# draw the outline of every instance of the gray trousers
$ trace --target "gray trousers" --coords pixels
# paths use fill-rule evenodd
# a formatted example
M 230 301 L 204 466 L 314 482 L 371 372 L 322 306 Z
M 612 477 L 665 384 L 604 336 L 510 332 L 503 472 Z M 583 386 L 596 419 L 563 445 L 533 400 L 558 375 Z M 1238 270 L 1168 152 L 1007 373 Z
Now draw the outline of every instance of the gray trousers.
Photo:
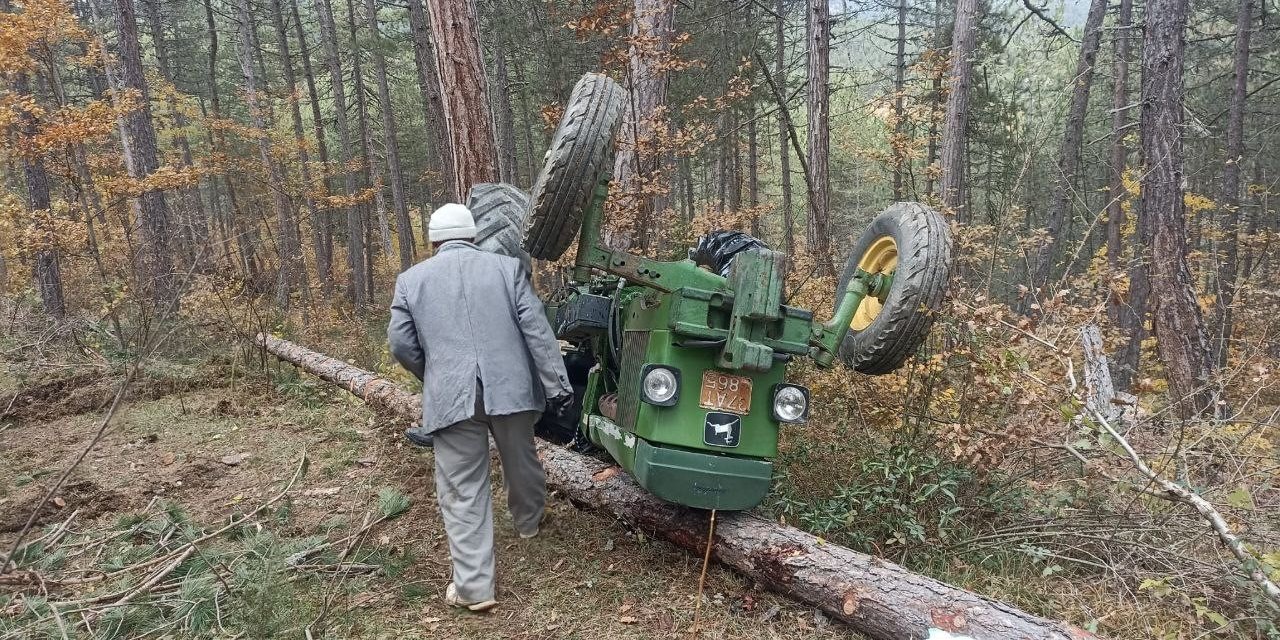
M 508 504 L 517 533 L 534 533 L 538 528 L 545 505 L 545 474 L 534 445 L 534 427 L 538 412 L 526 412 L 492 417 L 485 413 L 482 394 L 477 393 L 476 413 L 472 418 L 453 424 L 434 433 L 435 476 L 437 497 L 449 542 L 453 568 L 453 582 L 461 599 L 476 602 L 493 599 L 495 594 L 495 565 L 489 445 L 489 435 L 493 437 L 500 456 Z

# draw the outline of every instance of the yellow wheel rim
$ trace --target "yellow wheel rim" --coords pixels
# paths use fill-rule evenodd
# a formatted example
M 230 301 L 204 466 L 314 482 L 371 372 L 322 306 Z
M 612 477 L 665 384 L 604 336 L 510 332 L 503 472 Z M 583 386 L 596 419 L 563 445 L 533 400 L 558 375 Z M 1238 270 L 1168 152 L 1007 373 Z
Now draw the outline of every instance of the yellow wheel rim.
M 888 235 L 875 240 L 859 259 L 858 268 L 872 274 L 885 274 L 892 273 L 896 268 L 898 261 L 898 249 L 895 241 Z M 850 328 L 855 331 L 865 330 L 872 323 L 882 310 L 882 302 L 874 296 L 868 295 L 861 302 L 850 324 Z

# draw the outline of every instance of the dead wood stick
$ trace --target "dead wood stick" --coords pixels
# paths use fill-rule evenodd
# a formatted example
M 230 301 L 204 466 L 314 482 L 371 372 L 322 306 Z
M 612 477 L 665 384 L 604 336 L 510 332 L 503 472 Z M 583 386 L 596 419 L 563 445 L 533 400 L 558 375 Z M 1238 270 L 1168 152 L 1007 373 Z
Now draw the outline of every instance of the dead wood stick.
M 1161 490 L 1159 494 L 1164 499 L 1189 505 L 1199 513 L 1210 525 L 1219 539 L 1235 557 L 1246 573 L 1268 599 L 1280 606 L 1280 588 L 1270 579 L 1253 553 L 1242 539 L 1234 534 L 1222 514 L 1207 500 L 1183 486 L 1153 471 L 1143 460 L 1128 441 L 1098 412 L 1090 410 L 1091 415 L 1120 446 L 1138 471 Z
M 747 512 L 719 514 L 714 542 L 713 557 L 756 582 L 804 603 L 815 606 L 867 636 L 880 640 L 927 637 L 933 628 L 984 640 L 1024 639 L 1079 640 L 1096 636 L 1071 625 L 1041 618 L 1002 603 L 910 571 L 899 565 L 826 542 L 812 535 Z M 620 468 L 541 441 L 537 446 L 551 487 L 566 495 L 575 505 L 615 515 L 658 538 L 695 553 L 706 550 L 706 513 L 665 502 L 644 491 Z M 351 392 L 375 406 L 407 421 L 418 419 L 422 411 L 419 397 L 372 373 L 277 338 L 260 334 L 257 343 L 275 356 Z

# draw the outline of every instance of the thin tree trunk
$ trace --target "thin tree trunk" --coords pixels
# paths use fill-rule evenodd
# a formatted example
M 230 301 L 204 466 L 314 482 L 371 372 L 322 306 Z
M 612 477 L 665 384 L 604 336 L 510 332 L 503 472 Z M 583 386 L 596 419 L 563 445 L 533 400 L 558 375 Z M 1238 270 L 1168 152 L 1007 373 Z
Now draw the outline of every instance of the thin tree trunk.
M 808 0 L 807 11 L 808 86 L 807 107 L 808 142 L 809 208 L 807 231 L 808 248 L 815 256 L 818 276 L 828 276 L 834 272 L 830 248 L 829 209 L 830 201 L 829 168 L 829 66 L 831 18 L 828 0 Z
M 938 177 L 939 121 L 944 108 L 943 73 L 941 69 L 930 69 L 931 82 L 929 124 L 926 146 L 925 171 L 925 186 L 924 193 L 930 196 L 934 195 Z M 934 15 L 932 52 L 938 54 L 949 46 L 943 27 L 943 0 L 934 0 Z
M 198 181 L 196 186 L 181 189 L 179 200 L 182 204 L 177 213 L 175 222 L 178 230 L 177 246 L 188 263 L 195 262 L 199 244 L 203 244 L 207 230 L 207 215 L 201 202 Z M 160 0 L 143 0 L 142 5 L 146 14 L 160 78 L 176 87 L 176 67 L 168 55 L 168 44 L 161 17 Z M 178 107 L 177 101 L 171 96 L 166 102 L 173 115 L 175 128 L 174 143 L 178 146 L 180 162 L 183 169 L 190 170 L 194 164 L 190 144 L 183 132 L 188 123 L 186 117 Z
M 494 27 L 491 40 L 495 74 L 491 106 L 493 119 L 495 126 L 495 143 L 498 154 L 498 165 L 500 181 L 512 183 L 517 181 L 516 148 L 514 133 L 513 111 L 510 98 L 511 88 L 510 74 L 508 68 L 505 36 L 500 29 Z
M 522 184 L 532 184 L 536 179 L 538 169 L 537 163 L 543 157 L 534 141 L 535 115 L 530 103 L 530 88 L 525 71 L 525 61 L 518 54 L 513 61 L 513 70 L 516 83 L 519 88 L 519 99 L 522 116 L 522 131 L 525 148 L 523 156 L 525 167 L 525 173 Z
M 271 193 L 277 219 L 279 241 L 277 247 L 279 258 L 276 303 L 283 311 L 288 309 L 295 282 L 294 271 L 298 259 L 291 205 L 285 191 L 283 172 L 271 153 L 271 142 L 265 106 L 260 103 L 257 73 L 255 69 L 254 52 L 259 49 L 256 45 L 256 25 L 249 0 L 239 0 L 239 34 L 237 51 L 243 77 L 246 103 L 255 135 L 260 160 L 267 175 L 267 188 Z
M 228 221 L 227 230 L 234 238 L 239 258 L 239 265 L 246 281 L 257 284 L 259 273 L 255 246 L 249 232 L 243 227 L 245 217 L 241 209 L 234 182 L 229 173 L 224 172 L 222 178 L 231 206 L 231 212 L 224 212 L 223 219 Z M 220 96 L 217 83 L 216 71 L 218 66 L 219 48 L 219 38 L 212 6 L 212 0 L 204 0 L 207 35 L 209 39 L 208 76 L 210 99 L 210 109 L 215 120 L 222 119 Z M 211 133 L 210 147 L 225 152 L 228 148 L 222 128 L 215 128 Z
M 1223 215 L 1222 233 L 1226 236 L 1223 241 L 1224 248 L 1217 273 L 1217 295 L 1213 325 L 1214 362 L 1220 367 L 1225 367 L 1229 356 L 1233 321 L 1232 306 L 1238 284 L 1238 270 L 1241 173 L 1240 163 L 1244 160 L 1244 125 L 1247 96 L 1249 53 L 1253 0 L 1239 0 L 1234 60 L 1234 82 L 1228 110 L 1226 141 L 1226 156 L 1223 169 L 1223 180 L 1220 204 Z
M 939 194 L 943 205 L 955 215 L 958 222 L 965 222 L 970 216 L 963 210 L 968 197 L 965 180 L 964 150 L 966 146 L 968 116 L 971 89 L 977 25 L 978 0 L 957 0 L 951 47 L 951 56 L 947 102 L 942 134 L 940 158 L 940 179 Z
M 403 272 L 416 262 L 416 248 L 404 188 L 404 180 L 401 166 L 397 133 L 391 99 L 385 57 L 382 52 L 377 16 L 377 6 L 375 0 L 365 0 L 365 7 L 370 33 L 375 42 L 372 48 L 372 56 L 377 84 L 382 120 L 386 158 L 388 165 L 393 207 L 395 214 L 399 248 L 400 268 Z
M 295 73 L 281 0 L 271 0 L 271 12 L 279 50 L 284 83 L 287 90 L 286 98 L 289 103 L 295 144 L 297 150 L 303 187 L 303 200 L 310 218 L 317 278 L 326 294 L 331 288 L 331 270 L 323 236 L 325 224 L 321 218 L 321 213 L 312 195 L 314 187 L 310 166 L 310 159 L 305 136 Z M 291 250 L 292 255 L 301 259 L 301 250 Z M 304 267 L 299 265 L 299 271 Z
M 337 47 L 337 37 L 330 0 L 315 0 L 315 8 L 321 23 L 321 38 L 329 71 L 339 137 L 339 158 L 343 181 L 344 195 L 349 197 L 356 193 L 355 176 L 351 169 L 353 151 L 342 70 Z M 357 310 L 363 311 L 370 302 L 366 285 L 366 269 L 364 231 L 360 207 L 346 204 L 347 258 L 349 273 L 347 290 L 348 296 Z
M 760 202 L 759 181 L 759 150 L 755 103 L 754 98 L 750 98 L 746 106 L 748 122 L 747 129 L 748 144 L 747 149 L 747 180 L 748 206 L 751 210 L 751 231 L 753 236 L 760 237 L 762 233 L 760 214 L 758 207 Z
M 321 173 L 321 182 L 325 187 L 326 191 L 330 189 L 328 163 L 329 159 L 324 122 L 311 59 L 310 47 L 301 20 L 297 0 L 290 0 L 290 9 L 295 35 L 299 45 L 299 56 L 302 63 L 304 79 L 307 90 Z M 317 208 L 312 220 L 313 236 L 316 246 L 314 250 L 317 256 L 317 278 L 320 282 L 322 294 L 327 298 L 333 293 L 333 225 L 329 208 Z M 308 181 L 308 187 L 313 189 L 317 186 Z
M 440 86 L 450 88 L 443 94 L 445 123 L 455 170 L 452 198 L 459 203 L 474 183 L 494 182 L 497 177 L 497 154 L 494 144 L 493 125 L 488 111 L 487 82 L 480 45 L 477 16 L 474 0 L 429 0 L 428 11 L 435 50 L 435 64 Z
M 455 192 L 456 173 L 448 131 L 446 130 L 444 106 L 432 37 L 430 31 L 429 21 L 421 0 L 408 0 L 409 19 L 413 40 L 417 81 L 423 100 L 428 133 L 428 158 L 431 165 L 439 168 L 441 183 L 449 199 L 461 203 L 462 195 Z
M 794 233 L 790 151 L 788 147 L 787 134 L 790 124 L 786 110 L 788 106 L 783 102 L 779 102 L 777 117 L 781 197 L 780 208 L 784 250 L 788 256 L 794 255 Z M 777 0 L 775 7 L 777 18 L 774 31 L 775 47 L 774 69 L 775 85 L 785 97 L 787 83 L 785 61 L 786 45 L 784 35 L 786 8 L 786 0 Z
M 1053 191 L 1049 205 L 1047 239 L 1037 252 L 1030 289 L 1034 290 L 1047 287 L 1057 250 L 1063 243 L 1066 225 L 1072 208 L 1073 192 L 1079 168 L 1085 119 L 1089 98 L 1108 0 L 1092 0 L 1086 20 L 1075 73 L 1068 117 L 1055 169 Z M 1042 294 L 1050 295 L 1046 289 Z
M 59 253 L 54 244 L 56 240 L 52 216 L 49 176 L 41 154 L 36 148 L 21 154 L 24 179 L 29 208 L 35 227 L 39 233 L 41 245 L 35 247 L 33 261 L 33 276 L 45 312 L 57 320 L 65 318 L 66 312 Z M 20 124 L 23 137 L 30 138 L 37 133 L 37 118 L 30 110 L 18 107 Z M 18 97 L 34 99 L 26 73 L 17 73 L 12 83 L 14 91 Z M 0 12 L 8 13 L 12 10 L 8 0 L 0 0 Z
M 1109 274 L 1115 274 L 1120 271 L 1123 251 L 1123 232 L 1126 217 L 1124 203 L 1127 198 L 1127 191 L 1123 179 L 1127 167 L 1128 151 L 1125 140 L 1129 121 L 1128 112 L 1129 101 L 1128 82 L 1130 47 L 1132 36 L 1132 0 L 1121 0 L 1116 24 L 1113 30 L 1113 84 L 1110 180 L 1107 209 L 1107 258 Z M 1125 306 L 1121 297 L 1112 293 L 1109 299 L 1108 310 L 1111 321 L 1123 328 L 1133 326 L 1132 319 Z M 1125 376 L 1119 382 L 1122 388 L 1128 388 L 1129 377 Z
M 146 180 L 159 168 L 155 130 L 152 121 L 149 92 L 143 69 L 141 51 L 138 38 L 137 21 L 133 0 L 115 0 L 117 25 L 120 40 L 119 57 L 122 68 L 122 87 L 138 92 L 141 97 L 139 105 L 125 116 L 136 172 L 135 179 Z M 140 222 L 142 254 L 136 269 L 140 289 L 148 295 L 156 309 L 167 308 L 174 300 L 177 294 L 169 243 L 170 231 L 169 212 L 164 190 L 150 189 L 142 193 L 139 199 L 142 218 Z
M 1183 59 L 1188 0 L 1148 0 L 1143 51 L 1141 139 L 1146 169 L 1142 183 L 1140 216 L 1149 220 L 1151 267 L 1150 274 L 1153 329 L 1170 388 L 1171 397 L 1183 416 L 1199 414 L 1213 406 L 1215 395 L 1208 387 L 1212 366 L 1205 324 L 1196 297 L 1187 257 L 1186 214 L 1183 196 Z
M 897 32 L 894 68 L 894 99 L 893 103 L 894 125 L 893 135 L 890 142 L 893 174 L 893 201 L 903 201 L 905 196 L 904 185 L 905 164 L 911 161 L 907 152 L 905 104 L 906 38 L 907 0 L 899 0 L 897 8 Z
M 353 0 L 347 0 L 348 19 L 351 47 L 350 54 L 354 84 L 353 90 L 357 112 L 357 121 L 361 138 L 361 148 L 364 159 L 363 166 L 366 178 L 365 184 L 373 189 L 375 217 L 380 250 L 388 256 L 392 251 L 390 226 L 383 187 L 381 163 L 377 161 L 374 152 L 360 52 L 364 49 L 358 40 L 359 22 Z M 369 268 L 366 281 L 369 296 L 372 301 L 372 250 L 370 250 Z M 366 214 L 364 221 L 367 234 L 370 229 L 371 221 Z

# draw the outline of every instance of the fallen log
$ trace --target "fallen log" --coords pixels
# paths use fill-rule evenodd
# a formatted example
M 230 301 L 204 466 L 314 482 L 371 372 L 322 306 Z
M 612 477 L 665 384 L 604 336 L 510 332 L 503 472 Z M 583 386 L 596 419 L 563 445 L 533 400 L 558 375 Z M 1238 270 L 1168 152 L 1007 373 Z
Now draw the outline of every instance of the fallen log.
M 713 552 L 716 559 L 762 585 L 820 609 L 865 635 L 878 640 L 921 639 L 932 637 L 971 638 L 975 640 L 1032 639 L 1077 640 L 1097 637 L 1071 625 L 1038 617 L 1001 602 L 919 575 L 891 562 L 835 545 L 799 530 L 747 512 L 718 513 Z M 540 441 L 539 450 L 551 486 L 581 507 L 607 512 L 656 537 L 698 554 L 705 548 L 708 513 L 667 503 L 645 492 L 619 467 Z M 258 334 L 258 344 L 277 357 L 353 393 L 371 404 L 410 421 L 419 419 L 421 398 L 374 374 L 275 337 Z

